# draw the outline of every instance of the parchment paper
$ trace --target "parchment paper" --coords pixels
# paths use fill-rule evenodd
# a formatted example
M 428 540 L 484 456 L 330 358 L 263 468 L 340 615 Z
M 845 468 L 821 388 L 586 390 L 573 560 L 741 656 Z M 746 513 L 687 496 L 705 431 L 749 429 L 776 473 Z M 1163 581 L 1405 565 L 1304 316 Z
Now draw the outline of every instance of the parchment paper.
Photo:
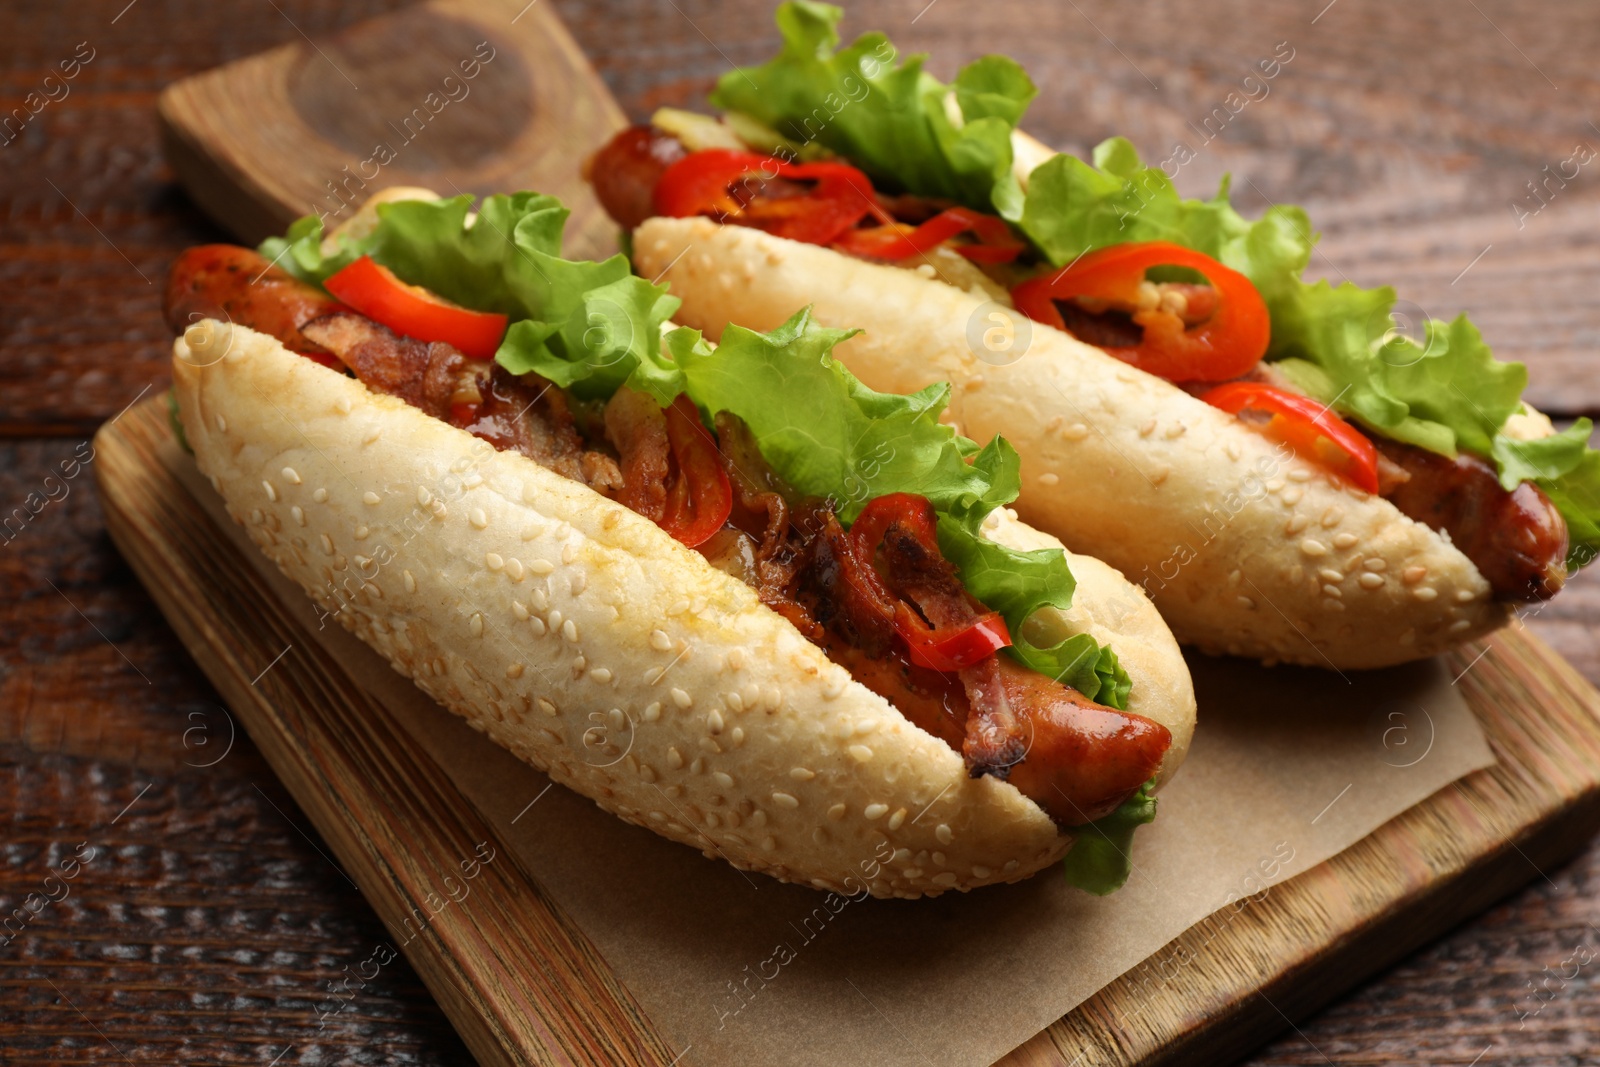
M 425 697 L 367 647 L 331 623 L 319 632 L 312 602 L 263 558 L 228 518 L 190 462 L 184 480 L 310 630 L 436 759 L 606 958 L 669 1041 L 682 1067 L 841 1064 L 981 1067 L 992 1063 L 1209 914 L 1321 863 L 1443 786 L 1494 761 L 1483 734 L 1441 663 L 1433 661 L 1378 672 L 1340 673 L 1190 656 L 1199 700 L 1199 727 L 1187 763 L 1160 796 L 1158 818 L 1135 835 L 1132 878 L 1123 890 L 1103 899 L 1073 889 L 1052 869 L 1021 883 L 914 902 L 843 898 L 745 873 L 613 817 L 514 758 Z M 1196 981 L 1195 972 L 1162 959 L 1157 981 Z

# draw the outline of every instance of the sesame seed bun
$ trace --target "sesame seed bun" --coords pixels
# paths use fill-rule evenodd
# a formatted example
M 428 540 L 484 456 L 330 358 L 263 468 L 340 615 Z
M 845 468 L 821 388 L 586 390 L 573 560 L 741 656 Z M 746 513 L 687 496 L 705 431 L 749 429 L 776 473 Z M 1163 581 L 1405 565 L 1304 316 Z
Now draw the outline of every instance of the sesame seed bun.
M 961 757 L 855 681 L 738 580 L 714 568 L 647 519 L 513 452 L 499 452 L 456 428 L 285 349 L 277 340 L 243 327 L 207 320 L 190 328 L 174 349 L 175 388 L 186 436 L 233 517 L 286 575 L 429 695 L 526 761 L 620 817 L 749 870 L 845 893 L 913 897 L 1021 879 L 1060 858 L 1072 840 L 1007 782 L 969 778 Z M 1129 709 L 1167 725 L 1174 737 L 1160 777 L 1170 777 L 1188 748 L 1195 717 L 1194 691 L 1176 644 L 1146 597 L 1104 563 L 1073 556 L 1078 592 L 1070 612 L 1040 612 L 1029 625 L 1060 633 L 1087 631 L 1116 651 L 1134 680 Z M 989 535 L 1019 548 L 1056 542 L 1000 514 Z
M 903 269 L 709 220 L 654 218 L 636 230 L 633 253 L 641 275 L 663 278 L 684 302 L 675 318 L 716 338 L 727 321 L 763 330 L 778 325 L 797 307 L 811 304 L 817 322 L 864 329 L 833 353 L 861 380 L 879 390 L 908 392 L 942 380 L 954 384 L 950 415 L 963 432 L 981 443 L 1002 432 L 1022 456 L 1023 490 L 1015 506 L 1024 519 L 1061 537 L 1070 548 L 1105 560 L 1147 589 L 1179 640 L 1210 652 L 1335 668 L 1374 668 L 1429 656 L 1502 625 L 1508 613 L 1472 562 L 1437 532 L 1405 516 L 1387 501 L 1356 489 L 1211 406 L 1052 327 L 1033 323 L 1027 348 L 1014 359 L 978 357 L 983 331 L 998 322 L 988 298 Z

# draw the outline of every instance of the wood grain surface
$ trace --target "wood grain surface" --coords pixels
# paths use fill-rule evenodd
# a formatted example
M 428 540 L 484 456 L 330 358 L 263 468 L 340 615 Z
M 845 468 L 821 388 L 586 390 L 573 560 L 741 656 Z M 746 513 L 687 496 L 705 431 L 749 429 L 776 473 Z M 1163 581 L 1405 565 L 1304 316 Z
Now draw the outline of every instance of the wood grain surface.
M 107 849 L 13 942 L 0 948 L 0 1062 L 460 1063 L 469 1055 L 401 960 L 324 1019 L 332 985 L 369 957 L 386 932 L 244 737 L 227 749 L 228 722 L 211 690 L 108 543 L 82 452 L 94 427 L 167 380 L 158 284 L 183 246 L 223 237 L 175 187 L 160 154 L 154 102 L 164 84 L 218 63 L 335 30 L 398 5 L 250 0 L 234 5 L 114 0 L 101 3 L 8 5 L 0 42 L 0 120 L 20 108 L 0 143 L 0 514 L 22 505 L 38 512 L 0 544 L 0 750 L 6 831 L 0 839 L 0 911 L 9 912 L 83 841 Z M 1600 373 L 1586 357 L 1600 329 L 1587 289 L 1588 239 L 1600 226 L 1600 184 L 1590 170 L 1536 202 L 1529 189 L 1583 144 L 1600 146 L 1592 59 L 1600 30 L 1585 4 L 1504 0 L 1271 4 L 958 3 L 857 4 L 849 25 L 883 27 L 905 48 L 931 50 L 939 74 L 988 49 L 1022 58 L 1044 89 L 1027 125 L 1063 148 L 1123 132 L 1158 160 L 1283 40 L 1296 50 L 1286 70 L 1179 174 L 1180 188 L 1202 196 L 1229 170 L 1243 205 L 1306 203 L 1325 236 L 1313 270 L 1368 285 L 1389 282 L 1435 317 L 1469 310 L 1501 355 L 1529 363 L 1535 403 L 1568 417 L 1600 408 Z M 1250 1063 L 1578 1064 L 1591 1061 L 1600 1003 L 1592 954 L 1600 950 L 1600 849 L 1572 864 L 1538 871 L 1529 887 L 1322 1013 L 1290 1025 Z M 768 55 L 776 42 L 765 3 L 543 1 L 554 5 L 631 117 L 700 99 L 718 72 Z M 1527 623 L 1590 677 L 1600 681 L 1600 584 L 1587 574 Z M 67 83 L 59 64 L 93 53 Z

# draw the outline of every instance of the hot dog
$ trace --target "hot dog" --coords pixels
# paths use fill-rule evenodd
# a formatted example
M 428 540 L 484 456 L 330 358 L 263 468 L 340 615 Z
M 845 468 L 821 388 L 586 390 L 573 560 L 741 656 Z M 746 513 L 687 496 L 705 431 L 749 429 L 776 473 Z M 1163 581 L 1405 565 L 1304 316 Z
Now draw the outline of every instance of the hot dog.
M 1600 547 L 1600 454 L 1586 448 L 1587 421 L 1560 435 L 1518 398 L 1526 371 L 1494 360 L 1468 321 L 1432 322 L 1418 342 L 1391 329 L 1392 293 L 1301 282 L 1311 233 L 1298 209 L 1275 209 L 1253 224 L 1220 201 L 1181 201 L 1161 171 L 1142 169 L 1127 142 L 1106 142 L 1092 165 L 1050 153 L 1015 127 L 1034 89 L 1014 62 L 986 56 L 946 88 L 898 61 L 886 38 L 872 33 L 835 52 L 837 10 L 785 3 L 778 14 L 788 45 L 770 64 L 729 74 L 713 98 L 730 111 L 723 121 L 669 110 L 607 144 L 586 167 L 600 201 L 633 236 L 637 268 L 684 299 L 678 318 L 714 336 L 727 320 L 770 327 L 788 304 L 810 302 L 819 322 L 863 328 L 838 348 L 839 358 L 871 387 L 907 391 L 950 380 L 954 422 L 980 442 L 1004 431 L 1023 455 L 1020 515 L 1074 547 L 1109 560 L 1146 588 L 1181 640 L 1210 651 L 1336 668 L 1375 667 L 1426 656 L 1501 626 L 1515 604 L 1548 598 Z
M 745 334 L 714 350 L 688 331 L 661 331 L 672 305 L 625 266 L 561 261 L 531 219 L 560 206 L 522 193 L 485 201 L 486 222 L 471 222 L 465 201 L 390 203 L 325 241 L 305 223 L 268 255 L 208 245 L 179 257 L 169 281 L 175 392 L 185 435 L 234 516 L 281 569 L 421 688 L 513 752 L 618 815 L 743 867 L 826 888 L 915 897 L 1022 878 L 1068 854 L 1089 823 L 1126 836 L 1181 761 L 1193 730 L 1194 697 L 1180 654 L 1148 600 L 1109 566 L 1073 555 L 998 509 L 1011 476 L 1004 445 L 980 452 L 936 422 L 941 392 L 906 398 L 867 393 L 825 354 L 839 338 L 800 313 L 769 335 Z M 571 283 L 577 308 L 563 324 L 554 305 L 519 303 L 518 264 L 537 262 L 544 294 Z M 404 246 L 395 270 L 435 250 L 446 274 L 382 275 L 375 255 Z M 465 355 L 468 346 L 494 314 L 510 322 L 496 360 Z M 839 440 L 883 442 L 860 457 L 832 456 L 828 423 Z M 790 383 L 782 396 L 751 395 L 746 383 L 768 372 Z M 634 336 L 603 335 L 589 316 L 605 315 Z M 492 227 L 506 247 L 486 248 L 480 227 Z

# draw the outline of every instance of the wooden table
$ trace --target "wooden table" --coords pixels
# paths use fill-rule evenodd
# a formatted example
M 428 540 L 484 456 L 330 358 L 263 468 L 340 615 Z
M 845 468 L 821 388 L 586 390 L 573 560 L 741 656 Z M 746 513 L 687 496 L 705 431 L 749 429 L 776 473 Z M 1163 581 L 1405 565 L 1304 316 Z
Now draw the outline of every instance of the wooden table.
M 293 0 L 214 5 L 108 0 L 6 10 L 0 121 L 33 90 L 38 113 L 0 134 L 0 518 L 37 511 L 0 533 L 0 774 L 0 914 L 8 914 L 66 860 L 86 857 L 63 900 L 46 905 L 0 952 L 0 1062 L 461 1063 L 468 1055 L 413 973 L 398 959 L 352 998 L 330 992 L 388 937 L 196 669 L 107 541 L 89 474 L 89 436 L 99 423 L 166 385 L 167 340 L 158 300 L 167 265 L 183 246 L 223 237 L 175 187 L 158 149 L 152 103 L 163 84 L 190 72 L 396 7 L 381 0 L 333 6 Z M 1592 163 L 1563 186 L 1548 177 L 1583 144 L 1600 150 L 1600 91 L 1591 72 L 1600 26 L 1581 3 L 1423 0 L 1403 7 L 1367 0 L 1265 5 L 1237 0 L 1202 5 L 914 1 L 857 5 L 851 28 L 882 27 L 904 47 L 934 51 L 940 75 L 984 50 L 1006 51 L 1026 63 L 1043 89 L 1027 125 L 1045 139 L 1075 151 L 1122 132 L 1159 160 L 1181 139 L 1198 152 L 1177 177 L 1184 191 L 1204 196 L 1227 170 L 1247 211 L 1285 200 L 1307 204 L 1325 234 L 1313 271 L 1363 284 L 1396 283 L 1415 307 L 1442 318 L 1467 309 L 1502 355 L 1530 364 L 1533 402 L 1565 419 L 1600 411 L 1600 369 L 1584 357 L 1600 330 L 1584 248 L 1600 229 L 1600 174 Z M 1600 1038 L 1600 847 L 1563 870 L 1531 871 L 1527 890 L 1262 1049 L 1251 1063 L 1580 1064 Z M 775 40 L 766 3 L 553 1 L 631 116 L 700 101 L 716 73 L 769 55 Z M 1586 575 L 1527 623 L 1600 682 L 1600 580 Z M 1260 59 L 1293 55 L 1270 83 L 1243 82 Z

